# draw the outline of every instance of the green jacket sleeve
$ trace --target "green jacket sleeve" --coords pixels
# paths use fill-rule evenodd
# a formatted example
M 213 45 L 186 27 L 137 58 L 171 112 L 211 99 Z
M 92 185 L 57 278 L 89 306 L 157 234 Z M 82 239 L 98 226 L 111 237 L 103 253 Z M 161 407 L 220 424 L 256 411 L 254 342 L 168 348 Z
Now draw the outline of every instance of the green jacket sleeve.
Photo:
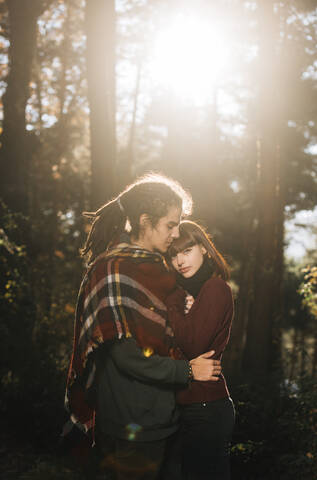
M 113 361 L 121 372 L 145 383 L 152 383 L 165 385 L 176 384 L 180 384 L 187 385 L 189 378 L 189 364 L 187 360 L 175 360 L 171 358 L 154 354 L 150 356 L 146 356 L 133 338 L 123 339 L 115 343 L 111 348 L 109 353 Z

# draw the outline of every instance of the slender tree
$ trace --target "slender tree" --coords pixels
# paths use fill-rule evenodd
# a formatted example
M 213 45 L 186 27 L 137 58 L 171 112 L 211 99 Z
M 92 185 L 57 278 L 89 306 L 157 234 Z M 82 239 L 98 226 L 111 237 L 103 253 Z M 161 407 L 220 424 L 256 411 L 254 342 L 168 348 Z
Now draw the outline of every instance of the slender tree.
M 88 98 L 90 107 L 91 185 L 91 203 L 93 208 L 97 208 L 113 195 L 114 185 L 115 153 L 115 34 L 115 0 L 86 0 L 87 51 Z
M 258 173 L 257 190 L 257 220 L 256 263 L 254 273 L 254 298 L 247 330 L 247 336 L 244 354 L 244 363 L 250 377 L 254 380 L 262 380 L 268 373 L 270 346 L 272 339 L 272 331 L 273 303 L 275 287 L 275 280 L 274 282 L 277 239 L 277 185 L 278 176 L 276 151 L 279 116 L 278 87 L 277 83 L 278 67 L 276 51 L 276 44 L 279 32 L 276 18 L 273 7 L 273 1 L 258 3 L 259 43 L 258 83 L 257 142 L 258 147 L 257 168 Z

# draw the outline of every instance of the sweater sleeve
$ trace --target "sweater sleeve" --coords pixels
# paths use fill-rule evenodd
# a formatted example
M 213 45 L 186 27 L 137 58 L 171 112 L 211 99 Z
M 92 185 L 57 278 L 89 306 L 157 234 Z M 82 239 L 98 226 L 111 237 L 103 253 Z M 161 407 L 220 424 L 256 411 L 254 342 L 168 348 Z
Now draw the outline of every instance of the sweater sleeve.
M 188 314 L 184 314 L 184 293 L 182 298 L 180 293 L 174 292 L 166 301 L 168 308 L 169 319 L 173 328 L 177 345 L 178 345 L 188 359 L 194 358 L 213 348 L 216 352 L 213 358 L 219 359 L 228 341 L 229 337 L 233 311 L 233 303 L 231 289 L 221 278 L 210 278 L 204 285 Z
M 120 370 L 125 374 L 145 383 L 168 384 L 180 384 L 187 385 L 189 378 L 189 365 L 187 360 L 175 360 L 171 358 L 161 356 L 156 354 L 149 356 L 144 355 L 143 351 L 137 344 L 133 338 L 128 338 L 116 342 L 112 347 L 109 353 L 117 367 Z

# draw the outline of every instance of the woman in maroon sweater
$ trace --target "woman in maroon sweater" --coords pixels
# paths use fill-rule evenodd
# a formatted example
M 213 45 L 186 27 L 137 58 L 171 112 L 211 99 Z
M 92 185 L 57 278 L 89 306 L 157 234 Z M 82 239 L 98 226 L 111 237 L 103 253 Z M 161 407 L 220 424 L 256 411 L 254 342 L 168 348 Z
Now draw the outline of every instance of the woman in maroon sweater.
M 220 360 L 229 339 L 233 312 L 233 302 L 231 290 L 226 281 L 229 277 L 229 270 L 225 261 L 203 229 L 196 223 L 184 220 L 180 225 L 180 237 L 174 241 L 169 251 L 170 260 L 177 273 L 178 283 L 181 287 L 168 297 L 167 302 L 170 319 L 178 346 L 186 357 L 190 360 L 211 349 L 215 350 L 214 358 Z M 181 411 L 181 426 L 180 433 L 182 457 L 182 475 L 185 480 L 230 480 L 230 465 L 229 460 L 230 444 L 234 423 L 234 409 L 224 377 L 221 373 L 217 382 L 213 381 L 206 382 L 192 381 L 189 387 L 178 392 L 177 398 Z

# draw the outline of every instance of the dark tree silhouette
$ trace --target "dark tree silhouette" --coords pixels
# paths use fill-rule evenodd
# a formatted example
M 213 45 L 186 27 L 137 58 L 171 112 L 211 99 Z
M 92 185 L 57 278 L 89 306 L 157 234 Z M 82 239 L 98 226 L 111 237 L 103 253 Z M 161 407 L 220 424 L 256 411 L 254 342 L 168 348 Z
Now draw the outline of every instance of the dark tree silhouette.
M 115 146 L 115 4 L 114 0 L 91 0 L 86 2 L 87 48 L 87 62 L 88 96 L 90 108 L 91 188 L 91 202 L 92 208 L 96 208 L 110 199 L 114 192 Z
M 1 137 L 1 153 L 0 174 L 3 199 L 12 210 L 28 214 L 28 175 L 31 158 L 31 151 L 26 128 L 25 109 L 29 94 L 29 85 L 31 77 L 32 66 L 36 45 L 37 19 L 49 5 L 51 1 L 31 0 L 26 2 L 22 0 L 7 0 L 10 45 L 9 50 L 9 73 L 7 79 L 7 87 L 3 97 L 3 131 Z

